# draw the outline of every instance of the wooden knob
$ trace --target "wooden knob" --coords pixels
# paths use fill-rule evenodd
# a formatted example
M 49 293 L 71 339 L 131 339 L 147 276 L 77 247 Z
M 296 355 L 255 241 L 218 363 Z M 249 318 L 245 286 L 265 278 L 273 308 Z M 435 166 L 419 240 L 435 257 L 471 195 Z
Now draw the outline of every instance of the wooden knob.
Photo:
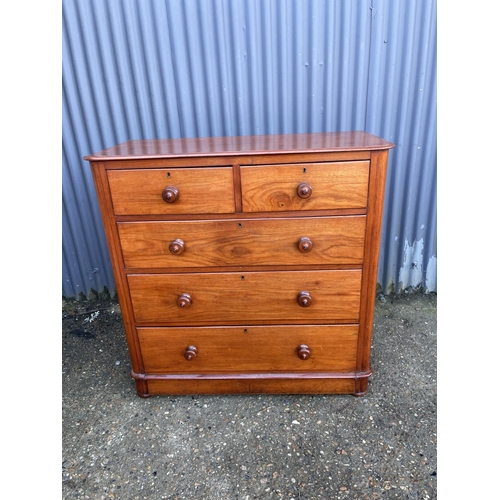
M 300 345 L 299 345 L 297 349 L 297 354 L 300 360 L 306 360 L 310 358 L 310 350 L 308 346 L 304 344 Z
M 312 188 L 309 184 L 305 183 L 300 183 L 298 187 L 297 188 L 297 193 L 300 198 L 306 199 L 310 197 L 312 193 Z
M 298 294 L 297 299 L 298 304 L 302 307 L 309 307 L 312 303 L 312 298 L 308 291 L 303 291 Z
M 312 249 L 313 244 L 310 238 L 305 236 L 300 238 L 298 245 L 300 252 L 305 253 L 310 252 Z
M 174 239 L 169 245 L 169 250 L 171 254 L 175 255 L 179 255 L 183 252 L 185 248 L 184 243 L 182 239 Z
M 191 296 L 189 294 L 185 293 L 184 293 L 180 295 L 177 300 L 177 305 L 182 308 L 186 308 L 190 306 L 192 302 Z
M 170 186 L 164 189 L 162 193 L 162 197 L 165 202 L 169 203 L 173 203 L 178 199 L 179 195 L 179 192 L 176 187 Z
M 198 350 L 197 349 L 195 346 L 188 346 L 185 351 L 184 354 L 185 359 L 189 361 L 190 361 L 196 358 Z

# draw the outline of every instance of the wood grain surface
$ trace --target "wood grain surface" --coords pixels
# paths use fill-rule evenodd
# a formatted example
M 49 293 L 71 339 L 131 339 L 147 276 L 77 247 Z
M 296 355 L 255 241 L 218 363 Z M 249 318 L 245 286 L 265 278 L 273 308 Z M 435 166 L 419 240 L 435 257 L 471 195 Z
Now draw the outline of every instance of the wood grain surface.
M 359 317 L 361 270 L 338 271 L 253 272 L 239 273 L 136 274 L 127 275 L 136 321 L 140 323 L 198 324 L 203 323 L 227 324 L 232 322 L 237 324 L 271 322 L 299 322 L 324 323 L 339 320 L 356 323 Z M 312 297 L 311 307 L 301 307 L 298 303 L 298 296 L 301 291 L 308 291 Z M 177 305 L 178 297 L 185 293 L 191 295 L 192 303 L 188 308 L 182 308 Z
M 327 217 L 264 219 L 248 219 L 187 221 L 121 222 L 117 224 L 119 232 L 125 267 L 131 269 L 226 266 L 236 265 L 245 266 L 275 266 L 285 263 L 289 265 L 334 264 L 361 265 L 363 258 L 366 216 L 352 216 L 350 217 Z M 173 253 L 168 248 L 175 240 L 181 240 L 185 246 L 183 252 Z M 300 251 L 299 244 L 302 237 L 310 238 L 311 248 L 307 253 Z
M 111 170 L 107 172 L 115 215 L 195 214 L 204 213 L 231 213 L 235 211 L 233 176 L 232 168 L 220 168 L 153 169 L 145 170 Z M 169 186 L 177 188 L 178 198 L 174 203 L 166 203 L 162 196 L 163 191 Z
M 306 163 L 279 165 L 241 166 L 242 209 L 246 212 L 258 212 L 294 210 L 304 210 L 348 208 L 365 208 L 367 204 L 369 165 L 368 160 L 358 162 Z M 301 198 L 298 193 L 298 188 L 302 183 L 310 186 L 312 193 L 306 198 Z
M 233 372 L 280 371 L 331 371 L 346 372 L 355 370 L 358 325 L 329 325 L 325 326 L 309 325 L 286 325 L 272 327 L 264 326 L 197 328 L 138 328 L 146 372 L 150 374 L 159 373 Z M 305 344 L 309 347 L 311 354 L 308 360 L 300 360 L 296 350 L 300 344 Z M 187 347 L 192 345 L 197 348 L 196 358 L 187 361 L 184 355 Z

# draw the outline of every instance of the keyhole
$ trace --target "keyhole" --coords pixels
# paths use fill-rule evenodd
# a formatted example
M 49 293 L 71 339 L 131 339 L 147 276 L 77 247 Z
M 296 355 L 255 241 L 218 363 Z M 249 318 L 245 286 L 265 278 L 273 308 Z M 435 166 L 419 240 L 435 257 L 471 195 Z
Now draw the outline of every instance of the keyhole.
M 240 222 L 238 225 L 238 228 L 242 228 L 242 224 Z
M 171 176 L 170 172 L 167 172 L 167 178 L 170 178 Z
M 303 168 L 303 173 L 306 173 L 307 171 L 306 167 Z
M 242 281 L 245 280 L 245 276 L 241 276 L 241 279 Z

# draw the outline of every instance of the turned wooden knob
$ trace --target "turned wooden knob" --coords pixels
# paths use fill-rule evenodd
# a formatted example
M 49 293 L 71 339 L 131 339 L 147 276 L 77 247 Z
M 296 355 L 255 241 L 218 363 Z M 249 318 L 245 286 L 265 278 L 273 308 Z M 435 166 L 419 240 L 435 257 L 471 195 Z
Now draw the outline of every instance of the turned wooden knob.
M 312 193 L 312 188 L 309 184 L 305 183 L 300 183 L 297 188 L 297 193 L 300 198 L 306 199 L 310 197 Z
M 176 187 L 170 186 L 164 189 L 162 193 L 162 197 L 165 202 L 169 203 L 173 203 L 178 199 L 179 195 L 179 192 Z
M 308 291 L 303 291 L 298 294 L 297 299 L 298 304 L 302 307 L 309 307 L 312 303 L 312 298 Z
M 310 354 L 310 350 L 308 346 L 304 344 L 300 345 L 299 345 L 297 349 L 297 354 L 300 360 L 305 360 L 309 359 L 311 352 Z
M 182 239 L 174 239 L 169 245 L 169 250 L 171 254 L 176 255 L 180 255 L 184 250 L 185 249 L 184 242 Z
M 305 253 L 310 252 L 312 249 L 313 244 L 310 238 L 306 236 L 300 238 L 298 245 L 300 252 Z
M 182 308 L 186 308 L 190 306 L 192 302 L 190 294 L 184 293 L 180 295 L 177 300 L 177 305 Z
M 184 355 L 185 359 L 189 361 L 190 361 L 196 358 L 198 350 L 197 349 L 195 346 L 188 346 L 185 350 Z

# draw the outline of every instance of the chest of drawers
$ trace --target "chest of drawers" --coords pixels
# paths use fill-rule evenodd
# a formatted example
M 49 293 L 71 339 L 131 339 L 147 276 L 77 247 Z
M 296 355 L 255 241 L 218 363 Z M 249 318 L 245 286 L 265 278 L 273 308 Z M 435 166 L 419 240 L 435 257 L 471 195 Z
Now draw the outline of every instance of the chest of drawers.
M 365 395 L 371 373 L 370 352 L 385 181 L 388 153 L 393 144 L 364 132 L 331 133 L 130 141 L 84 157 L 90 162 L 109 248 L 137 392 L 140 397 L 167 394 L 263 393 L 328 393 Z

